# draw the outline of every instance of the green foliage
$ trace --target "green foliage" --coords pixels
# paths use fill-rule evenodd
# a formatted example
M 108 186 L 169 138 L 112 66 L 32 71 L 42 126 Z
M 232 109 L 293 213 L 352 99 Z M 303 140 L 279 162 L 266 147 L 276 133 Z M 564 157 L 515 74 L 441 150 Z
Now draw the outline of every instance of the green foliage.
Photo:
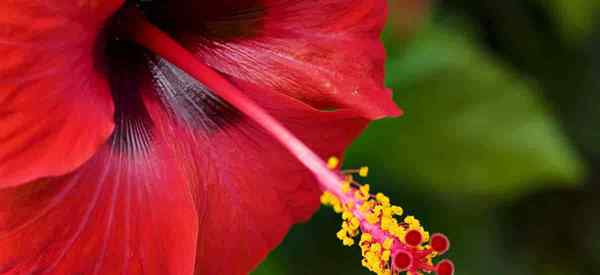
M 537 0 L 542 5 L 548 8 L 551 13 L 560 27 L 560 31 L 567 40 L 581 41 L 586 36 L 596 27 L 597 16 L 600 15 L 600 1 L 596 0 L 571 0 L 567 1 L 563 0 Z
M 430 185 L 436 191 L 447 193 L 494 196 L 510 196 L 548 184 L 571 184 L 577 182 L 582 173 L 581 165 L 557 123 L 545 106 L 531 81 L 518 77 L 484 51 L 459 28 L 452 28 L 445 24 L 438 24 L 427 27 L 409 44 L 400 49 L 392 49 L 388 65 L 388 85 L 396 89 L 396 102 L 406 110 L 405 117 L 377 122 L 354 145 L 347 156 L 352 166 L 364 161 L 377 169 L 385 169 L 385 173 L 399 178 Z
M 257 269 L 252 272 L 252 274 L 257 275 L 266 274 L 264 275 L 286 274 L 282 265 L 283 260 L 278 258 L 276 254 L 272 253 Z

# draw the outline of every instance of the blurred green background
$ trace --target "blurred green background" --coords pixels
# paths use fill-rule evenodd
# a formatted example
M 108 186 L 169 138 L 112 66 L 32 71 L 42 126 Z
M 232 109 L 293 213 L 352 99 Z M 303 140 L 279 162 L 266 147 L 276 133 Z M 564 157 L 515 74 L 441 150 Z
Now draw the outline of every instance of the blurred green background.
M 600 125 L 600 0 L 454 0 L 436 2 L 424 0 L 394 0 L 390 2 L 389 22 L 384 37 L 389 56 L 387 67 L 387 84 L 395 90 L 395 100 L 407 113 L 402 118 L 379 121 L 373 124 L 348 152 L 346 166 L 354 168 L 368 163 L 372 171 L 368 181 L 376 191 L 383 191 L 408 212 L 419 217 L 431 232 L 445 232 L 453 242 L 449 257 L 455 261 L 458 275 L 504 274 L 587 275 L 600 274 Z M 371 274 L 360 266 L 360 248 L 344 248 L 335 237 L 340 221 L 333 211 L 323 208 L 309 223 L 296 226 L 281 245 L 252 275 Z

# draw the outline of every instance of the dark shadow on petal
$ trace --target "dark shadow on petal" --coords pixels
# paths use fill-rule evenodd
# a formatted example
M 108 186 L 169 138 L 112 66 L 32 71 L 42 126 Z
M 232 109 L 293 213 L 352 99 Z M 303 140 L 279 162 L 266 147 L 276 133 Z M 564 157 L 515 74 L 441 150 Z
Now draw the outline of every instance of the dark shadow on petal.
M 194 33 L 209 40 L 226 41 L 252 37 L 259 33 L 262 28 L 262 20 L 265 10 L 265 8 L 261 1 L 253 0 L 234 1 L 232 0 L 210 1 L 201 1 L 179 0 L 172 1 L 158 0 L 152 0 L 148 1 L 138 1 L 140 7 L 152 22 L 163 29 L 173 32 Z
M 169 116 L 171 123 L 180 125 L 193 130 L 196 137 L 207 140 L 210 135 L 240 119 L 239 112 L 212 92 L 204 85 L 191 77 L 172 64 L 137 45 L 133 43 L 115 36 L 107 40 L 104 51 L 104 66 L 109 81 L 115 106 L 115 130 L 109 142 L 113 150 L 129 155 L 133 155 L 146 152 L 155 138 L 156 125 L 149 113 L 145 104 L 143 98 L 153 98 L 160 102 L 161 107 Z
M 138 152 L 147 150 L 152 139 L 152 133 L 153 123 L 143 103 L 140 92 L 140 86 L 143 79 L 146 69 L 144 65 L 144 49 L 136 45 L 126 41 L 114 38 L 108 42 L 105 53 L 108 58 L 108 77 L 115 106 L 115 130 L 111 138 L 110 143 L 113 149 L 119 151 L 134 154 Z

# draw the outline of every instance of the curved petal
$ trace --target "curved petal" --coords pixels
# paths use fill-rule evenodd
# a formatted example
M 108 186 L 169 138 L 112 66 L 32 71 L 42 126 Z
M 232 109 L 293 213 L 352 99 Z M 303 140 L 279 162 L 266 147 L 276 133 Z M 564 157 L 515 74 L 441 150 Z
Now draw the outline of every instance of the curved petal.
M 0 190 L 0 274 L 6 275 L 29 274 L 69 274 L 188 275 L 193 274 L 197 233 L 197 217 L 192 199 L 185 179 L 181 177 L 174 159 L 160 142 L 145 151 L 122 150 L 116 138 L 111 145 L 107 145 L 93 158 L 72 174 L 62 177 Z M 144 130 L 131 128 L 136 131 Z
M 323 110 L 346 108 L 354 109 L 364 117 L 373 119 L 391 115 L 399 115 L 400 111 L 391 99 L 391 92 L 384 87 L 384 66 L 385 52 L 379 37 L 384 23 L 387 8 L 385 0 L 335 0 L 313 1 L 285 0 L 257 0 L 208 2 L 184 0 L 176 0 L 167 2 L 168 7 L 164 8 L 171 17 L 161 20 L 172 22 L 167 26 L 180 41 L 195 52 L 203 61 L 225 74 L 301 100 Z
M 320 191 L 313 175 L 293 156 L 263 129 L 234 110 L 226 110 L 227 106 L 216 99 L 209 101 L 210 93 L 207 88 L 193 82 L 181 72 L 167 63 L 157 66 L 153 73 L 159 88 L 160 100 L 147 101 L 148 108 L 163 135 L 170 136 L 181 157 L 193 161 L 193 166 L 189 167 L 187 178 L 194 179 L 197 207 L 199 215 L 199 229 L 196 274 L 210 275 L 231 274 L 247 274 L 280 242 L 293 224 L 304 221 L 310 217 L 318 207 Z M 367 125 L 367 120 L 359 117 L 353 111 L 321 112 L 287 96 L 266 90 L 251 83 L 238 81 L 240 89 L 252 91 L 253 99 L 277 118 L 321 156 L 341 155 L 344 149 L 360 132 Z M 187 83 L 185 93 L 194 97 L 184 97 L 180 91 L 183 83 Z M 210 111 L 220 104 L 219 112 Z M 163 109 L 168 110 L 172 115 L 164 113 Z M 180 118 L 173 123 L 172 117 Z
M 97 42 L 106 19 L 122 4 L 123 0 L 94 1 L 44 1 L 40 0 L 24 1 L 9 0 L 2 3 L 0 9 L 0 93 L 0 179 L 0 188 L 13 186 L 47 176 L 56 176 L 68 173 L 89 159 L 110 134 L 113 128 L 113 108 L 109 88 L 96 63 Z
M 168 63 L 150 60 L 150 74 L 135 74 L 136 68 L 114 66 L 111 82 L 115 99 L 117 127 L 109 143 L 90 160 L 72 174 L 35 183 L 0 190 L 0 274 L 173 274 L 232 275 L 247 274 L 279 243 L 293 224 L 307 219 L 318 208 L 320 191 L 314 178 L 303 165 L 263 129 L 212 94 L 208 89 Z M 352 139 L 364 128 L 368 121 L 357 116 L 353 110 L 322 112 L 290 97 L 238 79 L 239 88 L 251 92 L 255 100 L 279 119 L 321 156 L 340 155 Z
M 214 149 L 221 160 L 218 165 L 223 168 L 206 180 L 206 203 L 202 209 L 205 214 L 200 221 L 202 229 L 199 237 L 197 274 L 246 274 L 265 258 L 268 253 L 281 242 L 291 226 L 296 223 L 306 221 L 318 208 L 321 191 L 313 175 L 270 136 L 249 121 L 242 121 L 236 125 L 235 129 L 229 129 L 215 137 Z M 296 108 L 293 104 L 270 101 L 278 109 L 270 109 L 273 114 L 308 145 L 325 159 L 334 155 L 341 156 L 345 148 L 367 123 L 344 113 L 323 113 L 312 110 Z

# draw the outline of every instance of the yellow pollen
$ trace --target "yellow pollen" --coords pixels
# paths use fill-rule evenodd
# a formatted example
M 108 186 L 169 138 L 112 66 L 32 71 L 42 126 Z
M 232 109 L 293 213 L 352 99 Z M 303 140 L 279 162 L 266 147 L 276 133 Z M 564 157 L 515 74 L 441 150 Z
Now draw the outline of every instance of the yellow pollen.
M 363 167 L 361 167 L 358 172 L 359 176 L 363 177 L 367 177 L 368 176 L 369 168 L 365 166 Z
M 388 238 L 384 241 L 383 246 L 383 248 L 387 250 L 391 249 L 393 244 L 393 240 L 392 238 Z
M 361 236 L 361 242 L 366 241 L 371 241 L 372 239 L 372 235 L 368 233 L 363 233 Z
M 333 156 L 329 158 L 327 164 L 328 168 L 333 170 L 337 168 L 340 162 L 340 161 L 337 157 Z
M 381 251 L 381 244 L 377 243 L 373 244 L 371 247 L 371 251 L 374 251 L 372 252 L 377 253 Z
M 367 184 L 364 185 L 359 188 L 359 189 L 362 195 L 366 197 L 368 197 L 369 196 L 370 186 Z
M 362 185 L 354 180 L 352 175 L 345 174 L 344 180 L 340 184 L 340 190 L 325 191 L 321 197 L 321 203 L 333 208 L 335 212 L 341 214 L 342 220 L 341 228 L 336 234 L 337 238 L 346 246 L 352 246 L 355 242 L 355 238 L 361 234 L 358 242 L 363 258 L 361 262 L 364 267 L 378 275 L 397 275 L 398 271 L 393 269 L 392 256 L 399 249 L 404 249 L 409 246 L 405 241 L 405 234 L 411 230 L 416 230 L 421 233 L 423 240 L 422 244 L 411 248 L 417 251 L 425 251 L 429 249 L 428 241 L 430 237 L 428 232 L 423 229 L 419 220 L 412 216 L 407 216 L 400 220 L 400 217 L 405 213 L 401 207 L 393 205 L 388 197 L 381 193 L 370 195 L 370 186 L 366 184 Z M 339 173 L 356 173 L 365 178 L 368 174 L 368 167 L 360 167 L 362 168 Z M 329 169 L 336 170 L 340 164 L 340 159 L 333 157 L 327 162 Z M 425 256 L 422 261 L 431 264 L 431 259 L 436 253 Z M 342 196 L 337 197 L 334 193 Z M 395 218 L 399 217 L 400 221 Z
M 350 192 L 351 188 L 351 183 L 348 181 L 344 181 L 342 184 L 342 185 L 341 189 L 343 193 L 347 193 Z
M 382 254 L 382 260 L 386 261 L 390 261 L 389 260 L 391 256 L 391 251 L 389 250 L 385 250 Z

